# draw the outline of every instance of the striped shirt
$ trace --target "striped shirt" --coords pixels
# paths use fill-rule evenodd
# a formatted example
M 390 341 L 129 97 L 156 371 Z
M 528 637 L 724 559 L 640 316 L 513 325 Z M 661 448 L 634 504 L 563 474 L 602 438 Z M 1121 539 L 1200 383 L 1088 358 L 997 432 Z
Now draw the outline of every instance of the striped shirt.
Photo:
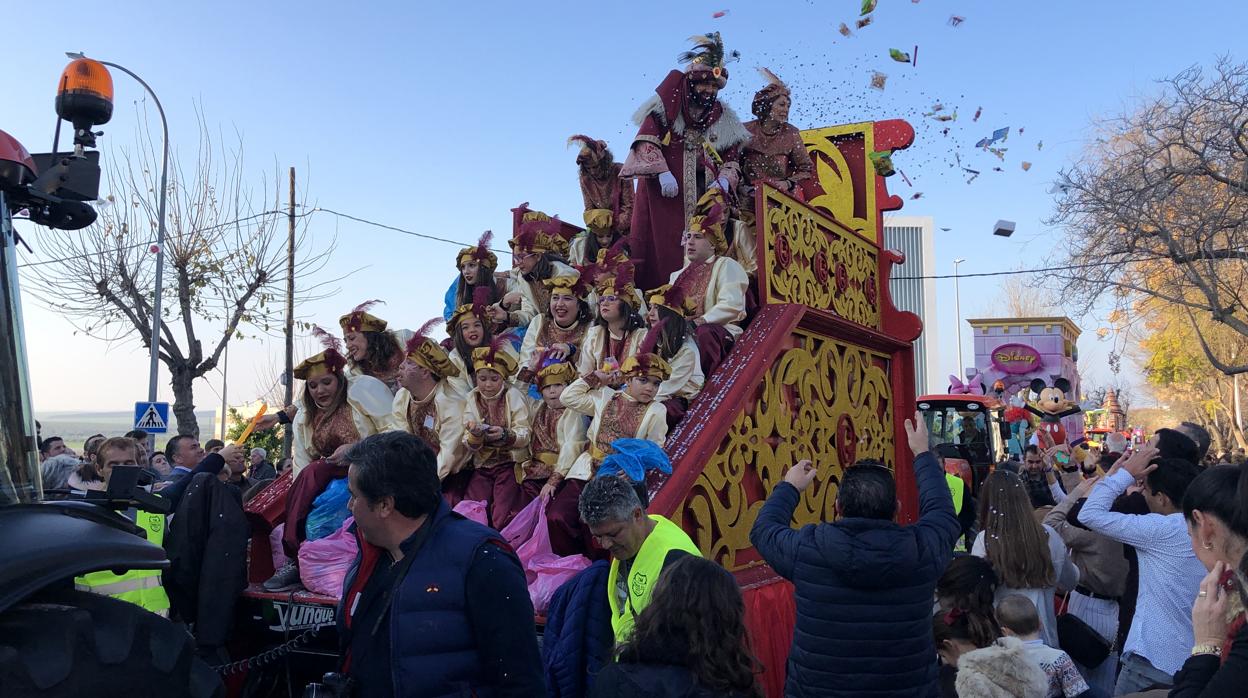
M 1191 612 L 1200 584 L 1206 573 L 1202 563 L 1195 557 L 1184 517 L 1181 513 L 1132 515 L 1110 512 L 1111 504 L 1135 481 L 1130 472 L 1122 470 L 1096 484 L 1079 514 L 1079 520 L 1089 529 L 1136 548 L 1139 562 L 1139 587 L 1136 612 L 1123 649 L 1123 656 L 1135 653 L 1148 661 L 1157 669 L 1173 676 L 1189 656 L 1193 641 Z

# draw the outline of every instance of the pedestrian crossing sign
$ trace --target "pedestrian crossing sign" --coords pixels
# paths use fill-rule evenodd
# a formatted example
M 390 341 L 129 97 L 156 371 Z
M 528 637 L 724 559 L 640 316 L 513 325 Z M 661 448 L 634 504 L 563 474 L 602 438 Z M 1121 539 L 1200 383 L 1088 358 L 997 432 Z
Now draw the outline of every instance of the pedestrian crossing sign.
M 134 429 L 140 429 L 150 434 L 162 434 L 168 431 L 169 402 L 135 402 Z

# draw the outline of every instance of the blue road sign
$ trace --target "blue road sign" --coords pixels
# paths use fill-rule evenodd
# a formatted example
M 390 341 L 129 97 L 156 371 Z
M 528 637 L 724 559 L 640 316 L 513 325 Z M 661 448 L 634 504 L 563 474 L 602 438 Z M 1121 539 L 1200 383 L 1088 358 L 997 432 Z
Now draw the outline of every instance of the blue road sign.
M 169 402 L 135 402 L 134 429 L 141 429 L 150 434 L 162 434 L 168 431 Z

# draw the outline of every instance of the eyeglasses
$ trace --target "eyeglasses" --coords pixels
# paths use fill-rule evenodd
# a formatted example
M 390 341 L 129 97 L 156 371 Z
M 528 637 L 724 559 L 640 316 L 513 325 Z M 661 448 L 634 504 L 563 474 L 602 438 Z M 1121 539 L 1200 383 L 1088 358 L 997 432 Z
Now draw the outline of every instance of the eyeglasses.
M 620 297 L 616 295 L 608 295 L 599 297 L 599 302 L 615 302 L 620 300 Z

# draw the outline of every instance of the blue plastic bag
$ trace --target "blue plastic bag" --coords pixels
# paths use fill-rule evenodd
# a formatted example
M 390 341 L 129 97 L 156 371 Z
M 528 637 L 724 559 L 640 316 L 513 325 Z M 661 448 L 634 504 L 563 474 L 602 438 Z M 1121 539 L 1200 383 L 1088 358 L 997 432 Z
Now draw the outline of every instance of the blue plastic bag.
M 314 540 L 322 538 L 331 534 L 338 530 L 349 515 L 347 504 L 350 496 L 346 477 L 332 481 L 325 490 L 314 501 L 306 522 L 306 540 Z

